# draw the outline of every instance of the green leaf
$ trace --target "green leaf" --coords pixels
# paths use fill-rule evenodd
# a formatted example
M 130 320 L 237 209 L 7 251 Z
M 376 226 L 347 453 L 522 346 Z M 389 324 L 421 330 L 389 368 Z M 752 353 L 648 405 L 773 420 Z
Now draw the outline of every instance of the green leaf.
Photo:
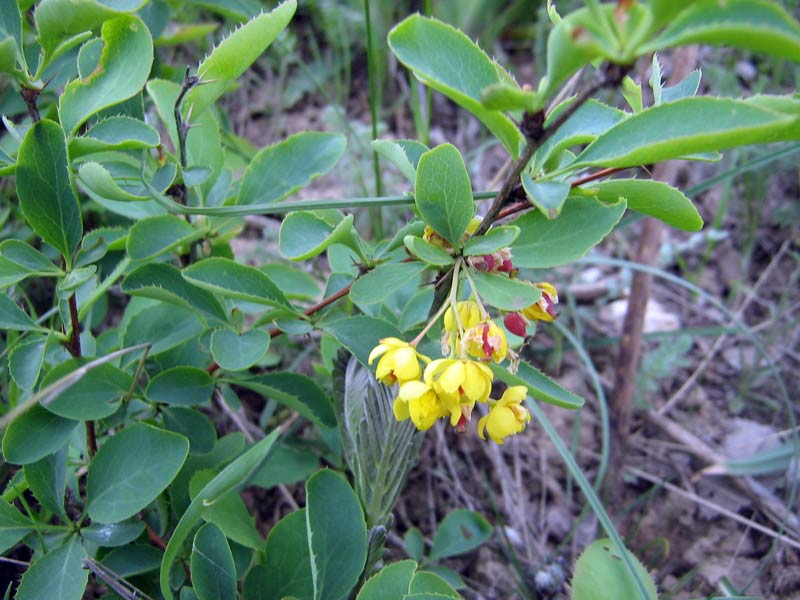
M 522 184 L 528 198 L 533 205 L 537 207 L 546 218 L 551 220 L 557 218 L 560 213 L 564 203 L 571 190 L 571 185 L 567 182 L 544 181 L 540 182 L 534 181 L 527 173 L 523 173 L 521 177 Z
M 83 567 L 83 561 L 87 556 L 77 536 L 73 536 L 67 543 L 45 555 L 30 566 L 23 576 L 16 594 L 16 600 L 41 600 L 48 598 L 63 600 L 80 600 L 83 596 L 88 579 L 89 571 Z
M 103 557 L 101 562 L 118 576 L 125 578 L 151 572 L 158 569 L 163 555 L 161 551 L 154 547 L 141 544 L 131 544 L 113 550 Z
M 38 379 L 42 366 L 47 345 L 47 336 L 32 336 L 15 345 L 8 356 L 9 373 L 19 387 L 28 391 L 33 389 Z
M 11 286 L 29 277 L 35 276 L 42 277 L 55 277 L 63 275 L 63 271 L 42 253 L 29 245 L 19 240 L 10 239 L 0 243 L 0 288 Z
M 131 519 L 112 524 L 93 523 L 90 525 L 81 529 L 81 536 L 86 540 L 100 547 L 117 547 L 124 546 L 136 539 L 145 531 L 145 522 L 133 516 Z M 154 549 L 151 545 L 148 548 Z
M 199 318 L 191 310 L 171 304 L 143 299 L 137 300 L 147 302 L 147 308 L 138 312 L 132 316 L 126 315 L 121 328 L 123 339 L 123 346 L 133 346 L 143 343 L 152 343 L 149 354 L 155 356 L 183 344 L 191 339 L 199 337 L 205 329 Z
M 450 242 L 454 247 L 459 245 L 461 237 L 475 214 L 475 207 L 469 175 L 460 152 L 451 144 L 443 144 L 423 154 L 418 164 L 414 192 L 416 205 L 424 221 L 440 235 Z
M 19 3 L 15 0 L 3 0 L 0 4 L 0 34 L 5 34 L 1 37 L 7 36 L 11 39 L 5 41 L 10 42 L 11 51 L 10 70 L 14 69 L 18 60 L 24 70 L 27 70 L 23 48 L 22 18 L 20 12 Z
M 43 408 L 39 405 L 35 405 L 12 421 L 5 432 L 2 443 L 3 455 L 7 462 L 14 464 L 27 464 L 35 462 L 55 452 L 65 445 L 78 424 L 77 421 L 60 417 Z
M 245 580 L 243 600 L 280 600 L 291 597 L 304 598 L 312 598 L 314 591 L 311 573 L 306 516 L 306 509 L 299 509 L 282 518 L 270 531 L 266 543 L 264 566 L 252 569 Z
M 693 71 L 676 85 L 662 88 L 662 102 L 672 102 L 682 98 L 695 96 L 699 88 L 701 77 L 701 70 L 697 69 Z
M 550 220 L 537 211 L 530 212 L 514 220 L 511 224 L 520 228 L 521 232 L 520 236 L 512 246 L 515 266 L 534 268 L 548 268 L 568 263 L 581 257 L 604 238 L 613 228 L 623 215 L 627 204 L 623 201 L 609 205 L 590 198 L 574 197 L 567 200 L 558 219 Z
M 311 570 L 315 600 L 339 600 L 347 598 L 363 570 L 367 554 L 367 531 L 361 506 L 355 494 L 343 476 L 325 468 L 312 476 L 306 483 L 307 504 L 306 517 L 311 564 Z M 335 511 L 329 509 L 333 506 L 337 507 Z
M 184 219 L 174 215 L 163 215 L 143 219 L 137 222 L 131 227 L 126 246 L 128 255 L 134 260 L 148 260 L 204 237 L 207 232 L 203 229 L 194 227 Z
M 583 406 L 585 400 L 564 388 L 527 362 L 520 362 L 517 374 L 512 374 L 507 370 L 495 365 L 489 365 L 499 379 L 510 385 L 525 385 L 528 389 L 528 395 L 538 400 L 568 409 L 577 409 Z
M 360 242 L 353 226 L 354 215 L 348 215 L 334 227 L 325 219 L 310 211 L 297 211 L 289 214 L 282 222 L 279 235 L 279 251 L 286 258 L 293 261 L 304 260 L 317 256 L 334 244 L 342 244 L 352 249 L 359 255 L 363 254 Z
M 53 246 L 64 256 L 67 267 L 71 267 L 72 255 L 80 242 L 82 231 L 81 214 L 74 188 L 70 178 L 66 141 L 63 130 L 60 125 L 44 118 L 30 127 L 19 149 L 16 170 L 17 192 L 23 214 L 30 225 L 43 240 Z
M 413 560 L 403 560 L 385 566 L 377 573 L 368 579 L 357 596 L 356 600 L 387 600 L 402 599 L 408 592 L 418 564 Z
M 4 500 L 0 500 L 0 552 L 4 553 L 15 545 L 24 537 L 33 530 L 33 524 L 31 520 L 22 514 L 13 506 Z
M 403 538 L 403 543 L 406 553 L 415 561 L 419 562 L 423 559 L 425 550 L 424 539 L 420 530 L 415 527 L 411 527 L 406 533 Z
M 541 106 L 540 99 L 537 93 L 527 90 L 520 89 L 516 84 L 510 85 L 506 82 L 493 84 L 482 90 L 481 97 L 483 105 L 488 109 L 492 110 L 507 111 L 524 110 L 530 112 L 536 112 Z
M 416 169 L 420 156 L 429 149 L 425 145 L 413 140 L 373 140 L 371 143 L 372 149 L 379 155 L 388 160 L 413 184 L 416 178 Z
M 260 375 L 247 379 L 237 379 L 236 384 L 258 392 L 295 410 L 315 424 L 324 427 L 334 427 L 336 422 L 331 400 L 319 386 L 316 382 L 302 375 L 286 372 L 275 372 Z
M 288 301 L 280 290 L 265 273 L 254 267 L 248 266 L 226 258 L 213 257 L 198 262 L 183 270 L 182 275 L 186 280 L 199 287 L 224 296 L 271 306 L 284 307 L 291 307 Z
M 46 331 L 46 329 L 38 325 L 5 293 L 0 296 L 0 329 L 18 331 Z
M 776 3 L 763 0 L 730 0 L 722 4 L 714 0 L 702 0 L 691 4 L 689 8 L 673 19 L 661 34 L 637 50 L 637 54 L 644 54 L 665 48 L 698 43 L 737 47 L 770 54 L 800 63 L 800 26 L 784 8 Z
M 154 148 L 160 144 L 160 137 L 157 130 L 138 119 L 126 116 L 114 116 L 99 122 L 93 126 L 84 134 L 71 139 L 69 145 L 69 154 L 72 159 L 88 154 L 116 150 L 138 150 Z
M 90 465 L 87 480 L 87 509 L 93 521 L 104 523 L 113 523 L 131 517 L 150 503 L 165 489 L 178 473 L 188 455 L 189 441 L 182 436 L 141 423 L 137 423 L 124 429 L 110 438 L 101 446 Z
M 149 400 L 173 405 L 185 406 L 202 404 L 209 401 L 215 386 L 214 380 L 206 371 L 194 367 L 180 366 L 163 371 L 152 378 L 146 389 L 145 394 Z
M 320 286 L 317 280 L 305 271 L 293 266 L 276 262 L 272 262 L 261 266 L 260 270 L 264 272 L 288 298 L 309 300 L 314 299 L 319 297 L 321 292 Z
M 212 523 L 207 523 L 198 530 L 194 539 L 191 556 L 191 565 L 192 587 L 199 600 L 236 600 L 237 592 L 237 580 L 235 566 L 232 554 L 226 538 L 222 531 Z
M 264 543 L 256 528 L 255 519 L 241 498 L 238 490 L 232 490 L 207 507 L 203 515 L 204 520 L 219 527 L 227 537 L 237 543 L 257 551 L 263 551 Z M 212 469 L 204 469 L 196 473 L 191 479 L 189 489 L 193 498 L 216 475 L 216 471 Z
M 242 176 L 237 204 L 242 205 L 279 202 L 307 185 L 316 178 L 330 171 L 340 159 L 346 147 L 346 137 L 340 134 L 307 131 L 296 134 L 277 144 L 265 147 L 256 154 Z
M 613 203 L 619 200 L 626 200 L 628 208 L 659 219 L 672 226 L 687 231 L 699 231 L 703 225 L 703 221 L 694 205 L 682 192 L 663 182 L 650 180 L 626 179 L 614 179 L 607 181 L 591 184 L 584 189 L 596 194 L 599 199 L 606 202 Z
M 385 263 L 380 265 L 354 282 L 349 295 L 352 301 L 361 306 L 381 303 L 386 301 L 394 293 L 404 287 L 418 287 L 420 275 L 427 269 L 427 264 L 416 262 Z
M 182 406 L 165 406 L 160 411 L 163 416 L 164 429 L 180 434 L 190 441 L 190 454 L 205 454 L 212 451 L 217 439 L 214 424 L 199 410 Z
M 454 556 L 468 552 L 480 546 L 491 536 L 493 526 L 479 513 L 468 510 L 454 510 L 448 514 L 439 526 L 435 535 L 428 560 L 433 561 Z
M 584 550 L 576 562 L 572 585 L 572 600 L 616 600 L 622 598 L 641 598 L 639 589 L 628 572 L 620 556 L 616 555 L 612 541 L 605 538 L 596 541 Z M 648 572 L 637 558 L 626 549 L 630 561 L 633 565 L 640 580 L 644 583 L 647 593 L 647 600 L 657 600 L 657 591 L 654 583 Z
M 139 17 L 132 15 L 122 15 L 104 22 L 101 31 L 101 36 L 104 43 L 98 66 L 86 77 L 75 80 L 67 84 L 60 98 L 59 113 L 64 130 L 71 134 L 92 115 L 107 107 L 111 106 L 129 98 L 139 92 L 147 81 L 153 60 L 153 46 L 149 30 Z
M 487 273 L 471 270 L 470 276 L 482 301 L 498 309 L 508 311 L 517 311 L 531 306 L 541 298 L 541 290 L 535 286 L 525 281 L 510 278 L 506 275 Z
M 408 598 L 417 598 L 421 595 L 425 595 L 432 598 L 450 598 L 454 600 L 460 600 L 460 595 L 452 588 L 448 582 L 437 574 L 429 571 L 420 571 L 415 574 L 410 584 Z
M 513 226 L 495 226 L 488 230 L 484 235 L 476 237 L 471 237 L 465 242 L 463 252 L 464 256 L 483 255 L 491 254 L 509 246 L 516 240 L 520 232 L 518 228 Z
M 690 97 L 647 109 L 626 119 L 610 129 L 589 145 L 568 168 L 573 169 L 589 166 L 619 167 L 636 166 L 699 153 L 716 151 L 741 145 L 800 139 L 800 117 L 781 114 L 741 100 L 705 97 Z
M 98 198 L 106 199 L 114 201 L 139 202 L 149 201 L 148 197 L 134 194 L 121 187 L 106 167 L 96 162 L 86 162 L 81 165 L 78 171 L 79 182 L 82 184 L 82 189 L 94 200 L 99 201 Z
M 512 78 L 495 63 L 465 34 L 442 22 L 416 14 L 408 17 L 390 31 L 388 38 L 389 46 L 400 61 L 411 70 L 420 81 L 443 94 L 476 116 L 501 142 L 514 159 L 518 157 L 523 140 L 522 136 L 514 122 L 501 112 L 489 109 L 482 104 L 482 90 L 496 83 L 514 84 Z
M 153 298 L 193 309 L 201 316 L 213 322 L 227 323 L 227 316 L 223 307 L 214 295 L 191 284 L 183 278 L 179 270 L 167 264 L 159 263 L 157 264 L 147 264 L 132 271 L 122 282 L 121 289 L 124 293 L 132 295 Z
M 260 14 L 235 30 L 218 45 L 200 63 L 197 72 L 202 84 L 191 89 L 186 95 L 184 106 L 191 107 L 192 114 L 199 115 L 223 94 L 230 89 L 232 85 L 264 52 L 290 21 L 296 10 L 296 0 L 287 0 L 270 12 Z
M 33 463 L 28 464 L 24 466 L 25 478 L 31 491 L 42 506 L 55 514 L 65 516 L 64 509 L 64 496 L 66 489 L 67 457 L 67 449 L 65 445 L 59 451 Z
M 270 345 L 271 337 L 267 332 L 256 328 L 240 334 L 231 329 L 220 329 L 214 331 L 211 338 L 211 352 L 217 364 L 223 369 L 231 371 L 238 371 L 246 369 L 257 363 L 266 353 Z
M 397 327 L 383 320 L 368 316 L 359 315 L 348 317 L 328 323 L 320 323 L 320 326 L 334 337 L 354 355 L 366 367 L 368 357 L 372 349 L 379 344 L 380 339 L 388 337 L 402 338 L 402 334 Z
M 436 266 L 448 266 L 453 264 L 454 260 L 452 256 L 444 250 L 424 240 L 423 238 L 412 235 L 407 235 L 404 239 L 404 244 L 410 253 L 420 260 L 428 264 Z
M 287 485 L 307 479 L 319 466 L 318 456 L 313 452 L 282 444 L 278 444 L 263 465 L 252 477 L 250 484 L 264 488 L 270 488 L 280 484 Z
M 169 581 L 169 574 L 184 542 L 201 518 L 207 507 L 230 491 L 244 483 L 259 467 L 265 459 L 281 430 L 276 429 L 264 439 L 253 446 L 233 462 L 227 466 L 195 496 L 191 503 L 180 519 L 167 545 L 160 571 L 160 590 L 166 600 L 174 600 Z
M 62 391 L 40 402 L 46 409 L 62 417 L 77 420 L 101 419 L 111 415 L 118 409 L 122 396 L 128 392 L 132 385 L 132 376 L 111 364 L 105 363 L 86 372 L 74 383 Z M 42 389 L 84 366 L 89 360 L 73 358 L 58 365 L 46 374 L 41 383 Z
M 642 87 L 633 80 L 630 76 L 626 75 L 623 80 L 621 88 L 621 92 L 632 111 L 635 113 L 641 112 L 644 108 L 643 104 Z

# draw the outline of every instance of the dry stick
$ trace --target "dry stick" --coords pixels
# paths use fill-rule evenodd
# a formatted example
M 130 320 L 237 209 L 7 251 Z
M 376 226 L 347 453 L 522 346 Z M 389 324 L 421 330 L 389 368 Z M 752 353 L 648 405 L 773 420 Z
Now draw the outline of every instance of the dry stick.
M 650 294 L 652 275 L 638 270 L 633 277 L 628 308 L 623 326 L 615 372 L 614 391 L 610 397 L 611 428 L 612 438 L 610 458 L 610 475 L 605 486 L 613 502 L 621 501 L 624 454 L 629 436 L 633 396 L 636 388 L 636 376 L 641 353 L 645 311 Z M 650 266 L 655 263 L 660 247 L 663 225 L 659 220 L 649 218 L 644 221 L 637 251 L 636 262 Z M 685 78 L 695 67 L 697 60 L 697 47 L 683 47 L 674 52 L 674 66 L 670 81 L 673 85 Z M 678 175 L 678 166 L 674 161 L 656 164 L 652 179 L 674 182 Z
M 657 415 L 664 416 L 681 400 L 714 358 L 725 341 L 729 338 L 729 334 L 721 334 L 714 342 L 711 347 L 705 354 L 700 364 L 681 386 L 663 406 L 656 411 Z M 734 315 L 733 326 L 738 322 L 746 309 L 757 295 L 759 289 L 777 266 L 789 246 L 790 239 L 786 239 L 767 267 L 747 293 L 744 299 Z
M 112 590 L 124 600 L 152 600 L 152 598 L 131 584 L 114 571 L 110 569 L 101 563 L 91 558 L 85 558 L 83 561 L 83 566 L 94 574 L 96 578 L 102 581 Z

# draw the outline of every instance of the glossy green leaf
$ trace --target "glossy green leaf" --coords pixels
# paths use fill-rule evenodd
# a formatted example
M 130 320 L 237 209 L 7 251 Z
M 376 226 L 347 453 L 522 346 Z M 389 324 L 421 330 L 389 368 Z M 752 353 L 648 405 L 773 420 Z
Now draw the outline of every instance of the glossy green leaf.
M 139 195 L 134 194 L 122 188 L 114 178 L 110 171 L 104 166 L 96 162 L 86 162 L 80 165 L 78 172 L 79 181 L 89 196 L 93 198 L 100 197 L 106 199 L 118 201 L 132 201 L 137 202 L 150 200 L 147 196 Z
M 363 251 L 358 236 L 353 227 L 354 216 L 350 214 L 333 226 L 325 219 L 312 212 L 306 211 L 297 211 L 289 214 L 282 222 L 279 237 L 279 250 L 284 257 L 292 261 L 305 260 L 317 256 L 334 244 L 342 244 L 352 249 L 360 255 Z
M 546 181 L 540 182 L 534 181 L 527 173 L 523 173 L 521 177 L 522 184 L 528 198 L 533 205 L 537 207 L 542 214 L 548 219 L 556 219 L 560 213 L 564 203 L 571 190 L 571 185 L 567 182 Z
M 15 345 L 9 354 L 8 359 L 9 373 L 19 387 L 25 390 L 32 390 L 37 382 L 42 366 L 47 345 L 47 336 L 31 336 Z
M 7 462 L 14 464 L 27 464 L 35 462 L 55 452 L 65 445 L 72 433 L 78 425 L 77 421 L 60 417 L 37 405 L 20 415 L 10 423 L 3 437 L 2 445 L 3 455 Z
M 9 71 L 13 70 L 16 66 L 17 61 L 26 69 L 23 47 L 22 16 L 20 12 L 19 3 L 15 0 L 3 0 L 0 4 L 0 37 L 9 37 L 2 43 L 10 45 L 10 52 Z
M 167 303 L 142 299 L 149 303 L 147 308 L 124 320 L 122 329 L 123 341 L 123 346 L 133 346 L 143 343 L 152 343 L 149 354 L 154 356 L 181 345 L 191 339 L 198 338 L 205 329 L 198 316 L 189 309 Z
M 67 459 L 67 449 L 65 445 L 57 452 L 24 466 L 24 474 L 31 491 L 42 506 L 48 510 L 58 515 L 64 515 L 64 497 L 66 489 Z
M 467 510 L 454 510 L 448 514 L 440 524 L 434 537 L 433 544 L 428 559 L 432 561 L 454 556 L 468 552 L 480 546 L 491 536 L 493 526 L 478 512 Z
M 199 600 L 236 600 L 237 594 L 237 581 L 235 565 L 227 539 L 221 530 L 212 523 L 207 523 L 198 530 L 194 538 L 190 562 L 191 566 L 192 586 Z
M 130 544 L 111 551 L 101 559 L 102 564 L 119 576 L 125 578 L 152 572 L 158 569 L 163 555 L 160 550 L 152 546 L 140 544 Z
M 446 598 L 450 598 L 454 600 L 460 600 L 461 596 L 451 587 L 447 581 L 434 572 L 428 571 L 419 571 L 414 576 L 410 584 L 408 598 L 417 598 L 423 594 L 430 598 L 435 598 L 439 599 Z
M 341 134 L 307 131 L 293 135 L 281 142 L 264 148 L 257 153 L 243 174 L 238 197 L 238 204 L 266 204 L 280 201 L 291 195 L 318 177 L 330 171 L 340 159 L 346 147 L 346 138 Z
M 371 143 L 372 149 L 381 156 L 391 162 L 401 173 L 407 180 L 413 184 L 416 178 L 416 169 L 420 156 L 429 149 L 425 145 L 413 140 L 373 140 Z
M 46 331 L 46 329 L 37 325 L 9 296 L 3 293 L 0 297 L 0 329 L 18 331 Z
M 301 509 L 290 513 L 273 526 L 269 533 L 266 544 L 264 565 L 253 569 L 248 575 L 244 585 L 243 600 L 281 600 L 289 597 L 312 598 L 314 592 L 310 564 L 310 557 L 306 519 L 306 509 Z
M 174 405 L 185 406 L 202 404 L 209 401 L 215 386 L 214 380 L 206 371 L 194 367 L 180 366 L 163 371 L 152 378 L 146 389 L 145 394 L 150 401 Z
M 355 494 L 343 476 L 326 468 L 312 476 L 306 483 L 307 506 L 306 517 L 311 564 L 311 570 L 315 600 L 341 600 L 346 598 L 357 582 L 366 561 L 367 549 L 367 531 L 361 506 Z M 335 512 L 329 509 L 335 505 Z
M 43 240 L 57 249 L 65 257 L 67 268 L 71 266 L 72 256 L 80 241 L 83 229 L 80 210 L 74 188 L 70 178 L 66 141 L 63 130 L 60 125 L 45 118 L 30 127 L 19 149 L 16 170 L 16 185 L 21 209 L 28 223 Z
M 470 179 L 460 152 L 451 144 L 443 144 L 423 154 L 418 164 L 414 190 L 416 205 L 424 221 L 440 235 L 454 246 L 458 245 L 462 235 L 466 230 L 475 213 L 475 207 Z
M 215 524 L 228 538 L 237 543 L 257 551 L 262 551 L 265 544 L 256 528 L 255 519 L 245 504 L 238 490 L 231 490 L 206 508 L 203 514 L 203 518 L 206 522 Z M 189 488 L 192 498 L 216 476 L 216 471 L 212 469 L 204 469 L 196 473 L 191 479 Z
M 0 288 L 11 286 L 29 277 L 35 276 L 42 277 L 53 277 L 62 275 L 63 271 L 42 253 L 31 246 L 19 240 L 10 239 L 0 243 Z
M 169 581 L 169 574 L 185 540 L 200 520 L 206 508 L 216 500 L 244 483 L 264 461 L 281 430 L 276 429 L 264 439 L 254 445 L 237 459 L 227 466 L 192 499 L 191 503 L 180 519 L 167 545 L 162 562 L 160 572 L 160 590 L 166 600 L 174 600 Z
M 183 218 L 173 215 L 163 215 L 143 219 L 137 222 L 131 227 L 126 246 L 128 255 L 134 260 L 148 260 L 187 244 L 204 236 L 206 232 L 199 228 L 194 227 Z
M 88 154 L 113 150 L 139 150 L 156 147 L 160 142 L 160 137 L 157 130 L 140 120 L 126 116 L 114 116 L 99 122 L 90 128 L 85 134 L 72 138 L 69 143 L 69 154 L 72 159 Z
M 420 260 L 428 264 L 442 267 L 452 265 L 454 262 L 453 256 L 444 250 L 426 241 L 421 237 L 410 235 L 406 235 L 403 241 L 406 247 L 410 253 Z
M 413 560 L 405 560 L 389 564 L 367 580 L 355 600 L 401 600 L 408 592 L 418 564 Z
M 57 47 L 76 34 L 80 34 L 97 28 L 105 21 L 119 15 L 124 12 L 132 12 L 138 10 L 147 0 L 117 0 L 113 2 L 102 2 L 94 0 L 82 0 L 78 2 L 71 0 L 44 0 L 36 7 L 35 20 L 39 33 L 38 40 L 47 55 L 48 60 L 52 60 Z
M 407 530 L 403 538 L 403 543 L 404 549 L 409 556 L 409 557 L 418 562 L 419 562 L 423 559 L 425 551 L 425 546 L 424 539 L 420 530 L 415 527 L 413 527 Z
M 150 71 L 153 59 L 153 51 L 152 40 L 148 29 L 138 16 L 123 15 L 104 22 L 100 33 L 104 43 L 102 54 L 98 65 L 88 77 L 75 80 L 67 84 L 60 98 L 59 113 L 64 130 L 71 134 L 91 116 L 99 111 L 129 98 L 140 91 L 146 82 Z
M 522 361 L 516 374 L 511 374 L 508 370 L 495 365 L 489 365 L 499 379 L 510 385 L 523 385 L 527 387 L 529 396 L 535 399 L 567 409 L 577 409 L 584 405 L 584 400 L 580 397 L 561 386 L 529 363 Z
M 523 139 L 515 123 L 503 113 L 486 108 L 482 102 L 482 91 L 493 84 L 506 83 L 513 85 L 513 79 L 487 56 L 467 35 L 442 22 L 416 14 L 408 17 L 390 31 L 388 39 L 390 47 L 399 60 L 412 71 L 420 81 L 443 94 L 473 114 L 496 135 L 513 158 L 518 158 Z
M 785 9 L 777 3 L 764 0 L 729 0 L 722 4 L 714 0 L 701 0 L 694 3 L 670 22 L 664 31 L 637 51 L 644 54 L 666 48 L 698 43 L 737 47 L 770 54 L 800 63 L 800 26 Z
M 87 556 L 78 537 L 74 536 L 62 546 L 51 551 L 32 564 L 23 576 L 15 596 L 16 600 L 41 600 L 48 598 L 63 600 L 80 600 L 83 596 L 86 585 L 88 581 L 89 571 L 83 567 L 83 561 Z
M 613 203 L 621 199 L 626 200 L 628 208 L 659 219 L 672 226 L 687 231 L 699 231 L 703 225 L 703 221 L 694 205 L 682 192 L 663 182 L 650 180 L 628 179 L 615 179 L 592 184 L 587 187 L 591 192 L 595 193 L 600 200 Z
M 321 328 L 331 334 L 357 358 L 362 364 L 366 365 L 368 357 L 372 349 L 379 344 L 380 339 L 388 337 L 403 338 L 402 334 L 396 326 L 383 320 L 368 316 L 358 315 L 356 316 L 348 317 L 328 323 L 320 323 Z
M 519 235 L 519 229 L 513 226 L 496 226 L 488 230 L 484 235 L 470 238 L 465 242 L 463 252 L 464 256 L 484 255 L 491 254 L 509 246 L 514 242 Z
M 287 485 L 307 479 L 319 467 L 319 458 L 314 452 L 282 444 L 278 444 L 263 465 L 252 477 L 251 484 L 264 488 L 270 488 L 279 484 Z
M 189 442 L 183 436 L 141 423 L 137 423 L 108 438 L 98 451 L 90 465 L 87 481 L 87 509 L 94 522 L 113 523 L 131 517 L 150 503 L 165 489 L 178 473 L 188 454 Z
M 641 598 L 640 590 L 628 572 L 620 556 L 616 555 L 612 541 L 605 538 L 596 541 L 582 552 L 576 563 L 572 582 L 572 600 L 616 600 L 622 598 Z M 647 600 L 657 600 L 658 594 L 652 578 L 637 557 L 626 549 L 630 561 L 633 565 L 640 581 L 644 582 L 647 594 Z
M 197 286 L 220 295 L 271 306 L 286 307 L 291 306 L 281 291 L 264 272 L 254 267 L 248 266 L 226 258 L 213 257 L 198 262 L 183 270 L 182 274 L 185 279 Z
M 93 523 L 81 529 L 81 536 L 86 540 L 100 547 L 117 547 L 124 546 L 136 539 L 145 531 L 145 525 L 143 521 L 133 516 L 133 518 L 113 524 Z
M 205 454 L 212 451 L 217 439 L 215 427 L 211 420 L 200 411 L 192 408 L 181 406 L 164 406 L 160 411 L 163 416 L 163 424 L 165 429 L 179 434 L 187 438 L 190 443 L 190 454 Z
M 0 552 L 4 553 L 15 545 L 24 537 L 33 530 L 33 525 L 32 521 L 21 513 L 13 506 L 7 502 L 0 499 Z
M 188 92 L 184 101 L 184 107 L 191 108 L 193 115 L 199 115 L 229 89 L 232 85 L 264 52 L 290 21 L 296 10 L 296 0 L 287 0 L 270 12 L 260 14 L 232 32 L 205 57 L 199 65 L 197 73 L 203 83 L 193 88 Z
M 391 295 L 403 288 L 410 287 L 417 288 L 420 276 L 426 269 L 428 265 L 416 262 L 384 263 L 358 279 L 353 283 L 350 293 L 351 300 L 358 305 L 368 305 L 382 303 L 389 299 Z
M 530 112 L 535 112 L 542 106 L 538 94 L 532 91 L 520 89 L 516 84 L 512 85 L 505 83 L 495 83 L 482 90 L 481 97 L 483 105 L 488 109 L 502 111 L 513 111 L 522 110 Z
M 696 69 L 674 86 L 663 87 L 661 92 L 662 96 L 662 102 L 670 102 L 678 100 L 682 98 L 695 96 L 699 88 L 701 77 L 701 69 Z
M 604 238 L 613 228 L 623 215 L 627 204 L 623 201 L 609 205 L 590 198 L 574 197 L 567 200 L 559 217 L 550 221 L 538 211 L 532 211 L 511 222 L 522 230 L 520 236 L 512 246 L 513 259 L 516 266 L 535 268 L 548 268 L 568 263 L 581 257 Z
M 568 168 L 573 169 L 586 166 L 623 167 L 652 163 L 697 153 L 710 152 L 747 144 L 800 139 L 800 115 L 788 116 L 741 100 L 705 97 L 690 97 L 647 109 L 617 124 L 590 144 Z
M 240 334 L 231 329 L 220 329 L 214 331 L 211 338 L 211 353 L 218 365 L 224 370 L 237 371 L 247 369 L 263 358 L 269 348 L 271 339 L 269 333 L 258 329 L 253 329 Z
M 287 298 L 311 300 L 319 297 L 321 293 L 319 281 L 302 269 L 294 266 L 277 262 L 271 262 L 260 267 L 260 270 L 264 272 L 276 285 L 284 294 Z
M 147 264 L 131 272 L 123 281 L 121 285 L 122 291 L 127 294 L 157 299 L 193 309 L 204 318 L 213 322 L 227 323 L 227 314 L 218 299 L 212 294 L 191 284 L 183 278 L 179 270 L 167 264 L 158 263 L 156 264 Z
M 64 278 L 57 284 L 56 289 L 57 295 L 60 299 L 65 300 L 92 279 L 97 271 L 97 265 L 93 264 L 78 268 L 74 268 L 68 272 Z
M 327 427 L 335 426 L 336 422 L 331 400 L 319 386 L 316 382 L 300 374 L 285 372 L 276 372 L 259 375 L 252 378 L 236 380 L 237 385 L 256 391 L 293 409 L 312 422 L 320 426 Z
M 538 301 L 541 296 L 541 290 L 535 286 L 525 281 L 511 278 L 503 274 L 484 273 L 470 270 L 470 276 L 475 285 L 477 293 L 483 302 L 498 309 L 506 311 L 516 311 L 529 307 Z
M 100 419 L 111 415 L 117 410 L 123 395 L 129 391 L 132 385 L 132 377 L 126 372 L 106 362 L 82 374 L 80 378 L 62 391 L 42 401 L 41 404 L 48 410 L 62 417 L 78 420 Z M 88 359 L 71 359 L 60 364 L 48 372 L 42 380 L 41 387 L 43 388 L 76 371 L 87 363 Z

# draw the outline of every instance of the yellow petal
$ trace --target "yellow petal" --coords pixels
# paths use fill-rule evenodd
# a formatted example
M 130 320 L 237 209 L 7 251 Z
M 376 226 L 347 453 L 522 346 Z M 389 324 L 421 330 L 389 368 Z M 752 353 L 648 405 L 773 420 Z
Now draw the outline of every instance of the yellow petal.
M 509 408 L 501 406 L 494 406 L 488 415 L 487 428 L 490 437 L 497 443 L 502 446 L 504 438 L 514 434 L 520 431 L 518 423 L 513 413 Z
M 479 421 L 477 427 L 477 431 L 480 438 L 484 440 L 486 439 L 484 432 L 489 416 L 490 415 L 484 415 Z
M 408 403 L 402 399 L 398 396 L 395 400 L 393 404 L 393 410 L 395 417 L 398 421 L 403 421 L 409 419 L 409 410 Z
M 451 394 L 457 392 L 459 388 L 463 385 L 465 377 L 465 369 L 464 364 L 460 361 L 455 361 L 446 367 L 438 380 L 438 383 L 445 392 Z
M 407 381 L 419 379 L 421 372 L 415 349 L 410 347 L 406 348 L 400 348 L 393 351 L 392 356 L 394 360 L 394 375 L 401 383 Z
M 391 348 L 384 344 L 380 344 L 374 348 L 371 352 L 368 358 L 368 364 L 371 365 L 376 358 L 380 356 L 386 352 Z

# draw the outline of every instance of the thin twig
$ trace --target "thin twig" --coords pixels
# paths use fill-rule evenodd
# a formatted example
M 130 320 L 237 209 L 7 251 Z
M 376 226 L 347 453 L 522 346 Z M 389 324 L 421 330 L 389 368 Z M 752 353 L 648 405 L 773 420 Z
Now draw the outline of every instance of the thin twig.
M 108 567 L 93 559 L 88 557 L 83 560 L 83 566 L 94 574 L 96 578 L 102 581 L 118 595 L 124 600 L 152 600 L 152 598 L 134 586 Z

